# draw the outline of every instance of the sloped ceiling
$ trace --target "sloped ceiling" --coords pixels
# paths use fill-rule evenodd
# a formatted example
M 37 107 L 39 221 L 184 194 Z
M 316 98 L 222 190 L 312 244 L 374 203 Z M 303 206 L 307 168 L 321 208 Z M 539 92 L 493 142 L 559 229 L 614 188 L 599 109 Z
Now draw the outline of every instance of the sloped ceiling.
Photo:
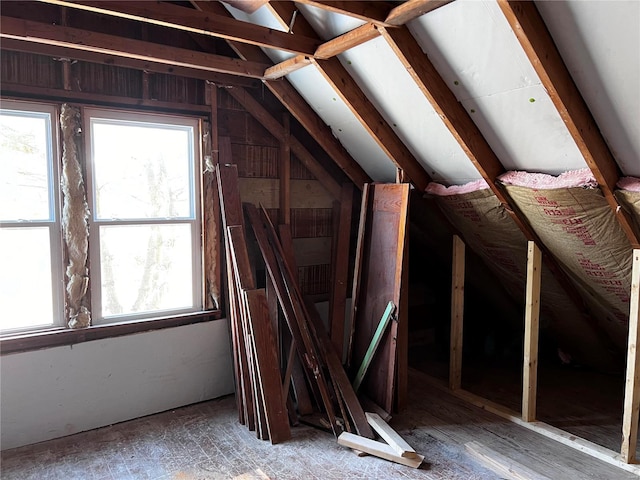
M 154 50 L 154 46 L 132 40 L 120 45 L 106 36 L 79 35 L 78 30 L 24 23 L 3 17 L 0 29 L 4 44 L 20 50 L 25 42 L 49 48 L 81 49 L 95 55 L 111 55 L 155 65 L 174 64 L 202 75 L 233 75 L 261 79 L 326 152 L 360 188 L 367 181 L 394 182 L 400 172 L 421 193 L 432 181 L 448 186 L 484 180 L 527 238 L 544 245 L 498 184 L 498 177 L 509 170 L 556 175 L 588 167 L 630 246 L 638 246 L 638 231 L 631 217 L 620 208 L 613 191 L 622 176 L 640 177 L 640 3 L 636 0 L 555 0 L 509 2 L 504 0 L 411 0 L 402 2 L 229 0 L 225 2 L 119 2 L 44 0 L 49 4 L 85 9 L 228 41 L 242 61 L 202 53 L 185 55 L 183 51 Z

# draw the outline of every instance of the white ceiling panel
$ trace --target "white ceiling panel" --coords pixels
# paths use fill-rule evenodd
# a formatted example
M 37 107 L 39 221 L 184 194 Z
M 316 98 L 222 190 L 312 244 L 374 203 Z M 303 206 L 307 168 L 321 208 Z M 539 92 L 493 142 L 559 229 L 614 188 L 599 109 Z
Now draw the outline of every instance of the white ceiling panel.
M 495 94 L 540 83 L 539 79 L 519 45 L 504 16 L 495 2 L 461 0 L 457 0 L 409 22 L 408 27 L 431 61 L 459 100 Z
M 574 1 L 551 1 L 535 2 L 576 84 L 581 92 L 624 175 L 640 176 L 640 2 L 636 0 Z
M 315 66 L 311 65 L 290 74 L 286 77 L 320 117 L 331 129 L 334 135 L 351 155 L 374 181 L 395 181 L 396 169 L 394 164 L 373 139 L 322 75 Z
M 534 173 L 542 173 L 557 175 L 566 171 L 587 167 L 586 163 L 544 88 L 540 84 L 529 87 L 463 101 L 463 105 L 503 165 L 508 170 L 523 170 Z
M 420 90 L 388 44 L 381 36 L 339 55 L 341 62 L 369 99 L 432 178 L 436 181 L 446 183 L 464 183 L 481 178 L 480 174 L 467 157 L 424 95 Z
M 296 6 L 321 39 L 325 40 L 329 40 L 360 26 L 367 22 L 365 22 L 350 16 L 334 13 L 324 9 L 305 4 L 297 3 Z M 293 30 L 295 34 L 295 24 Z

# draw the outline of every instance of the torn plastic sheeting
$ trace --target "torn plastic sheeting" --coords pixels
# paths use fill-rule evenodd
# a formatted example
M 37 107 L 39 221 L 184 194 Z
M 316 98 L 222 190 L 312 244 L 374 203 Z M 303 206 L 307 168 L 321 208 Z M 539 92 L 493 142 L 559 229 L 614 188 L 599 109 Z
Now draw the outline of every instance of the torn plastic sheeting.
M 461 233 L 469 247 L 481 257 L 487 266 L 502 280 L 505 287 L 516 300 L 523 303 L 526 283 L 527 255 L 527 239 L 512 219 L 493 192 L 489 188 L 475 190 L 473 185 L 468 185 L 464 194 L 450 195 L 450 188 L 429 188 L 433 192 L 441 192 L 433 196 L 441 209 L 449 220 Z M 618 368 L 610 352 L 605 348 L 597 332 L 569 298 L 547 267 L 543 265 L 541 288 L 541 319 L 548 319 L 546 326 L 543 322 L 540 327 L 549 329 L 563 349 L 570 352 L 578 362 L 606 370 Z
M 73 328 L 81 328 L 89 326 L 91 319 L 90 312 L 84 301 L 88 285 L 87 255 L 88 249 L 88 223 L 89 211 L 87 203 L 83 177 L 78 157 L 76 138 L 80 131 L 79 121 L 80 115 L 78 109 L 63 103 L 60 118 L 63 139 L 62 172 L 61 184 L 63 195 L 62 226 L 68 257 L 68 262 L 66 270 L 67 280 L 67 297 L 69 310 L 68 327 Z
M 551 188 L 553 180 L 548 178 L 546 182 L 535 180 L 532 185 L 546 184 L 549 188 L 526 187 L 528 174 L 519 171 L 519 185 L 505 184 L 506 191 L 527 219 L 543 243 L 554 255 L 584 292 L 586 301 L 593 310 L 597 311 L 599 320 L 619 347 L 626 345 L 631 278 L 632 249 L 613 212 L 599 188 L 592 188 L 592 182 L 570 184 L 558 182 L 563 187 Z M 576 178 L 581 175 L 577 174 L 567 176 Z

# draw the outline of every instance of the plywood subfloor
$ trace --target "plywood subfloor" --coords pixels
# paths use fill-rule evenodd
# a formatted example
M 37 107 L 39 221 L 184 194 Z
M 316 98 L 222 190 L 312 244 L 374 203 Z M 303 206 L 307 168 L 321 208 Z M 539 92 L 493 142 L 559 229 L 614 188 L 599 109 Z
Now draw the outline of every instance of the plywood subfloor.
M 372 457 L 360 457 L 338 444 L 332 434 L 304 425 L 293 428 L 293 437 L 290 441 L 275 445 L 256 439 L 254 433 L 238 423 L 233 397 L 227 397 L 63 438 L 2 452 L 0 476 L 4 480 L 56 480 L 199 479 L 273 479 L 309 480 L 354 479 L 388 480 L 393 479 L 489 480 L 506 478 L 482 466 L 465 450 L 465 444 L 472 441 L 553 479 L 624 480 L 637 477 L 523 428 L 429 386 L 418 371 L 410 370 L 409 406 L 389 422 L 417 452 L 425 455 L 425 462 L 420 469 L 414 469 Z

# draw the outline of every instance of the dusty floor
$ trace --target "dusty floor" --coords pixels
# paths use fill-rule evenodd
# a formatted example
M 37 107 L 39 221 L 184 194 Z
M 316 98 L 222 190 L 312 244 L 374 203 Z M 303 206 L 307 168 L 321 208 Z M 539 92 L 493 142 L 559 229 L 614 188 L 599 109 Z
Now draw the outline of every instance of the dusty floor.
M 63 438 L 1 452 L 0 476 L 4 480 L 88 480 L 167 479 L 193 480 L 224 479 L 321 480 L 344 479 L 406 479 L 479 480 L 504 478 L 479 464 L 465 449 L 465 442 L 478 442 L 554 479 L 624 480 L 638 477 L 563 446 L 462 402 L 445 393 L 433 391 L 416 377 L 413 381 L 408 408 L 389 422 L 417 452 L 425 456 L 425 462 L 418 470 L 369 456 L 359 457 L 347 448 L 340 446 L 333 435 L 309 426 L 296 426 L 291 441 L 276 445 L 257 439 L 255 433 L 238 423 L 234 397 L 226 397 Z

